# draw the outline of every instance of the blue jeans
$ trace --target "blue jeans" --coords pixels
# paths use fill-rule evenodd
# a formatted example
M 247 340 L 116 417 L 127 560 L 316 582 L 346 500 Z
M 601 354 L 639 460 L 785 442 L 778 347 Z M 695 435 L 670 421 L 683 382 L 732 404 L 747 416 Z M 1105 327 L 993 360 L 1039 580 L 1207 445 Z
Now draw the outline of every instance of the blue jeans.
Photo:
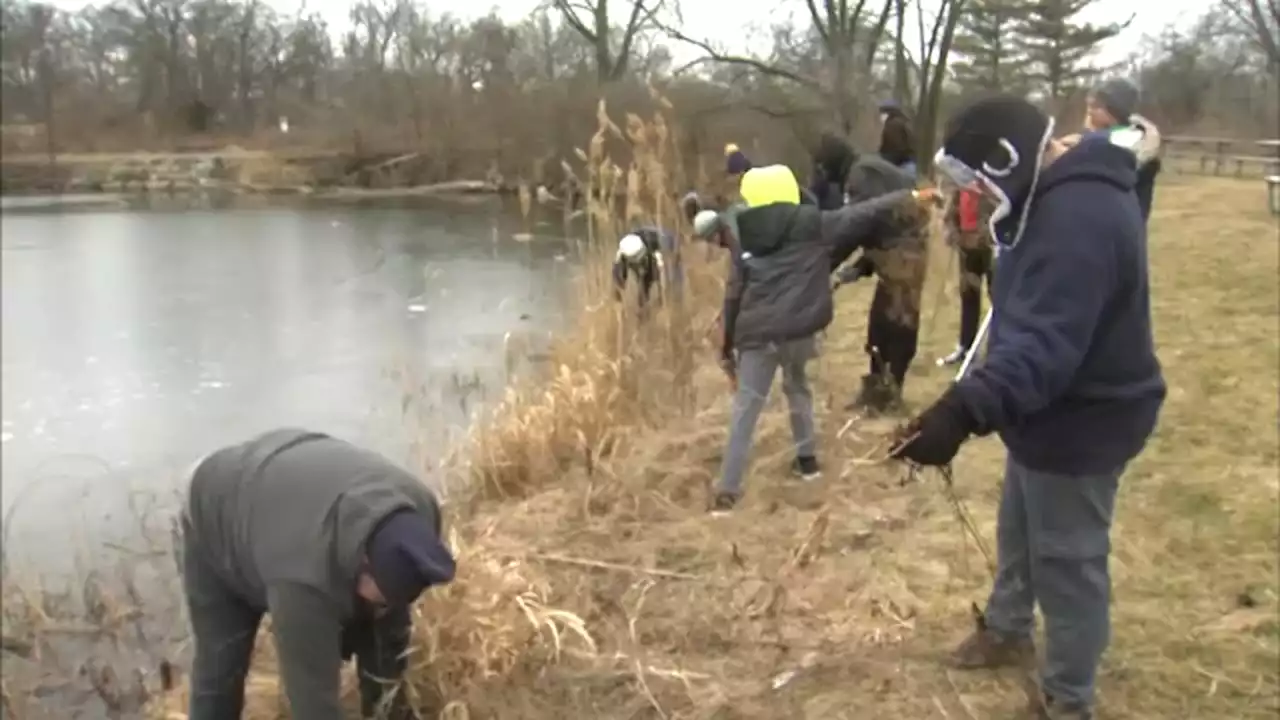
M 1034 604 L 1039 603 L 1045 623 L 1045 659 L 1041 672 L 1042 688 L 1055 702 L 1067 707 L 1092 707 L 1097 669 L 1109 641 L 1110 578 L 1109 573 L 1110 531 L 1121 468 L 1099 475 L 1067 475 L 1031 470 L 1010 457 L 1007 461 L 998 519 L 998 572 L 986 609 L 987 626 L 1007 637 L 1030 637 L 1034 630 Z
M 739 350 L 737 362 L 737 390 L 733 400 L 728 442 L 723 459 L 717 492 L 740 496 L 750 457 L 756 425 L 765 405 L 778 369 L 782 370 L 782 386 L 789 408 L 789 417 L 797 456 L 814 457 L 816 450 L 816 437 L 812 394 L 806 372 L 808 362 L 817 356 L 817 340 L 815 336 Z

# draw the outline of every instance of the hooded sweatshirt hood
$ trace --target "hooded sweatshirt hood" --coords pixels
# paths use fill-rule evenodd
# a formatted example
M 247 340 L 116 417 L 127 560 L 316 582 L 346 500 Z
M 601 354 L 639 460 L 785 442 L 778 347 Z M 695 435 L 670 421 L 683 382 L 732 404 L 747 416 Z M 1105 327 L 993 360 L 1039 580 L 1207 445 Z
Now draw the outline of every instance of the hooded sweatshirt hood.
M 1126 191 L 1133 191 L 1137 180 L 1135 156 L 1127 147 L 1112 142 L 1108 135 L 1085 135 L 1080 142 L 1060 156 L 1057 160 L 1042 167 L 1032 195 L 1014 201 L 1009 214 L 995 222 L 994 230 L 997 240 L 1007 238 L 1017 233 L 1019 225 L 1028 210 L 1045 195 L 1064 185 L 1078 182 L 1099 181 Z
M 280 585 L 303 586 L 324 597 L 342 618 L 354 614 L 356 577 L 364 565 L 368 540 L 382 521 L 399 510 L 411 510 L 438 540 L 441 522 L 437 499 L 420 479 L 377 454 L 318 432 L 288 428 L 272 431 L 209 455 L 195 473 L 188 498 L 189 530 L 212 566 L 218 568 L 221 579 L 251 606 L 266 610 L 270 588 Z
M 992 315 L 985 359 L 956 385 L 980 432 L 999 431 L 1012 458 L 1032 469 L 1069 475 L 1115 472 L 1140 452 L 1154 428 L 1166 391 L 1152 335 L 1145 228 L 1134 189 L 1136 178 L 1134 154 L 1105 135 L 1091 135 L 1044 166 L 1034 193 L 1022 202 L 1029 209 L 1024 240 L 1000 253 L 991 290 Z
M 1091 180 L 1101 181 L 1124 190 L 1131 190 L 1136 182 L 1136 163 L 1134 153 L 1128 148 L 1103 137 L 1087 136 L 1044 168 L 1036 194 L 1038 198 L 1062 184 Z

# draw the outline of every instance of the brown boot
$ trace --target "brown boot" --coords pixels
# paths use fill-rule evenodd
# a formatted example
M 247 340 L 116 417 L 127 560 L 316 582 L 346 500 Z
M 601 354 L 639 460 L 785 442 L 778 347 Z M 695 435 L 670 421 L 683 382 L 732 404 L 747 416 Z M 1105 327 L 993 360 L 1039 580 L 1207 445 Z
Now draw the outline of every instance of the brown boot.
M 888 414 L 900 406 L 900 395 L 892 381 L 877 375 L 868 374 L 861 377 L 861 387 L 859 393 L 852 402 L 845 406 L 846 411 L 859 411 L 871 416 Z
M 973 609 L 975 620 L 975 630 L 957 647 L 952 656 L 952 665 L 958 669 L 993 669 L 1005 667 L 1016 667 L 1029 668 L 1034 667 L 1036 659 L 1034 644 L 1030 637 L 1011 638 L 1001 634 L 987 626 L 984 614 L 975 605 Z

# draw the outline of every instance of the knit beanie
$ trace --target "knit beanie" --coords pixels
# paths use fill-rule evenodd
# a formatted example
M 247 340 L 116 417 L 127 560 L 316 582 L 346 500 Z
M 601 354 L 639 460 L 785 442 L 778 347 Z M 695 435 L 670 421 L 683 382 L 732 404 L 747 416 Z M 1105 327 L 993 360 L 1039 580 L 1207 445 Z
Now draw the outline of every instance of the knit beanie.
M 1140 96 L 1140 91 L 1133 83 L 1125 79 L 1116 78 L 1105 81 L 1093 89 L 1092 94 L 1098 104 L 1102 106 L 1120 124 L 1127 124 L 1131 115 L 1135 112 Z
M 726 164 L 726 173 L 733 175 L 740 175 L 752 169 L 752 164 L 748 157 L 741 151 L 737 145 L 733 143 L 728 143 L 725 148 Z
M 423 516 L 411 509 L 402 509 L 394 512 L 380 522 L 366 543 L 369 572 L 389 606 L 400 607 L 409 605 L 428 587 L 448 583 L 454 578 L 456 568 L 454 558 L 439 536 L 437 529 Z
M 695 216 L 693 224 L 694 228 L 694 234 L 700 238 L 708 238 L 721 227 L 721 218 L 719 213 L 713 210 L 702 210 Z

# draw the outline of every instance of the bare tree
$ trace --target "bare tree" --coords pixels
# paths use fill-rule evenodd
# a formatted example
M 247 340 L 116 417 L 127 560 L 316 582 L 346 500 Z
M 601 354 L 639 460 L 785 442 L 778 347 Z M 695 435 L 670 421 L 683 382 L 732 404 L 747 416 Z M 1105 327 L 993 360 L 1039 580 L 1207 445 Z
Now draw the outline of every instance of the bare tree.
M 942 0 L 926 40 L 924 10 L 917 0 L 917 17 L 921 40 L 919 80 L 916 107 L 917 162 L 922 172 L 928 172 L 931 168 L 940 110 L 949 57 L 953 44 L 959 20 L 967 5 L 966 0 Z
M 1280 0 L 1222 0 L 1222 5 L 1237 22 L 1245 35 L 1265 56 L 1268 70 L 1274 75 L 1280 76 Z
M 671 37 L 699 48 L 707 55 L 700 61 L 740 66 L 764 76 L 796 84 L 816 94 L 832 112 L 837 123 L 845 134 L 852 133 L 857 124 L 867 89 L 871 87 L 872 70 L 895 0 L 877 0 L 874 6 L 868 7 L 868 0 L 857 0 L 852 4 L 844 0 L 805 0 L 810 22 L 809 35 L 797 43 L 792 34 L 783 29 L 775 30 L 775 49 L 771 58 L 751 57 L 722 52 L 705 40 L 691 37 L 674 28 L 664 28 Z M 818 53 L 809 53 L 811 45 Z M 805 62 L 815 59 L 817 63 Z
M 621 29 L 621 39 L 617 41 L 615 50 L 614 26 L 611 18 L 609 0 L 551 0 L 551 6 L 560 12 L 567 24 L 583 37 L 593 47 L 598 81 L 603 84 L 620 80 L 627 73 L 637 35 L 662 6 L 662 0 L 630 0 L 630 7 L 625 10 L 627 18 Z

